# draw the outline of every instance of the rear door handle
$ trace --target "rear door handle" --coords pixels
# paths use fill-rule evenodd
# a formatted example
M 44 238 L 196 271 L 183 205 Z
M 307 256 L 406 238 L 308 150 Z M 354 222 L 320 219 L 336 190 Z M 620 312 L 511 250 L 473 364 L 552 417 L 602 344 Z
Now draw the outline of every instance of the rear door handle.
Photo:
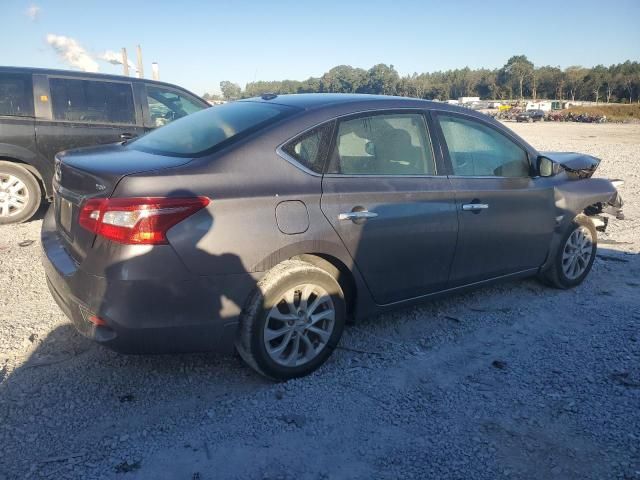
M 358 211 L 353 211 L 339 214 L 338 217 L 339 220 L 352 220 L 352 221 L 365 219 L 374 218 L 378 216 L 378 214 L 374 212 L 370 212 L 366 210 L 362 210 Z
M 475 203 L 472 203 L 468 204 L 463 204 L 461 208 L 465 211 L 475 211 L 484 210 L 489 208 L 489 204 Z

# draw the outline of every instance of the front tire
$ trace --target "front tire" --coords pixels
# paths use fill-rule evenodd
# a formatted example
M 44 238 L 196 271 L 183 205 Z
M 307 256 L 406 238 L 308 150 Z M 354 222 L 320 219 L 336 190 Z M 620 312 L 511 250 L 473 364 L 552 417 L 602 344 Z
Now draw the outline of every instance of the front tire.
M 36 212 L 40 205 L 42 194 L 40 186 L 38 182 L 30 172 L 20 165 L 15 163 L 4 161 L 0 161 L 0 225 L 7 224 L 20 223 L 29 220 Z
M 249 300 L 241 317 L 239 334 L 236 343 L 236 349 L 246 363 L 259 373 L 269 378 L 281 381 L 308 375 L 326 362 L 341 338 L 346 318 L 346 306 L 343 292 L 339 284 L 331 274 L 309 263 L 298 260 L 287 260 L 273 268 L 259 283 L 255 292 Z
M 558 248 L 554 255 L 553 262 L 546 272 L 541 273 L 543 281 L 557 288 L 564 289 L 572 288 L 582 283 L 589 273 L 591 269 L 597 253 L 597 232 L 592 221 L 584 215 L 578 215 L 572 222 L 563 236 Z

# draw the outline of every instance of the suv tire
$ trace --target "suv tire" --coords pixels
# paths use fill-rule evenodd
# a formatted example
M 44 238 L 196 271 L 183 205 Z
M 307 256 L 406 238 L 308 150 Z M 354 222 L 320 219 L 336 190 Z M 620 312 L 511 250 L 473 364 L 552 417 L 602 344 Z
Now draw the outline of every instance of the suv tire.
M 36 178 L 26 169 L 19 164 L 6 161 L 0 161 L 0 225 L 5 224 L 20 223 L 28 220 L 33 217 L 40 205 L 42 196 L 42 192 L 39 184 Z

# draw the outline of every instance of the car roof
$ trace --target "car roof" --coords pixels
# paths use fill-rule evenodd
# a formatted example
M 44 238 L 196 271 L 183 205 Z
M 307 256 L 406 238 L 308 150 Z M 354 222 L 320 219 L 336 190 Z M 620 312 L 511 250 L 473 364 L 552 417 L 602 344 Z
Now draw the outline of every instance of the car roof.
M 365 103 L 396 102 L 406 104 L 418 102 L 428 104 L 435 103 L 430 101 L 406 97 L 380 95 L 339 93 L 303 93 L 301 94 L 286 94 L 280 95 L 270 94 L 266 94 L 260 97 L 254 97 L 245 99 L 242 101 L 253 101 L 264 102 L 296 107 L 303 109 L 311 109 L 340 104 Z
M 196 95 L 183 87 L 174 84 L 148 79 L 129 76 L 88 72 L 76 70 L 53 69 L 30 67 L 0 66 L 0 72 L 4 73 L 56 75 L 86 78 L 92 78 L 104 80 L 133 81 L 138 81 L 176 88 L 186 91 L 194 95 Z
M 316 110 L 328 107 L 347 106 L 352 106 L 356 109 L 401 108 L 427 108 L 461 113 L 482 118 L 486 116 L 470 109 L 442 102 L 407 97 L 350 93 L 304 93 L 302 94 L 265 94 L 261 97 L 255 97 L 244 99 L 239 101 L 272 103 L 299 108 L 305 110 Z

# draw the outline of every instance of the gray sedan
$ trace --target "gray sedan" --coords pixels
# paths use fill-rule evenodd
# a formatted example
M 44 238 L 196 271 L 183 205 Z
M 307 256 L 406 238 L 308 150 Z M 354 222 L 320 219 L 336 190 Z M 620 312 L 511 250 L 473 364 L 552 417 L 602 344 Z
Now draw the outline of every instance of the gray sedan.
M 125 352 L 153 352 L 236 349 L 251 367 L 270 378 L 281 380 L 306 375 L 321 366 L 335 349 L 348 319 L 355 321 L 372 314 L 499 281 L 534 276 L 560 289 L 578 286 L 589 273 L 596 254 L 597 230 L 606 226 L 606 215 L 621 216 L 621 201 L 611 181 L 592 177 L 599 160 L 576 153 L 539 152 L 497 121 L 469 110 L 427 101 L 382 96 L 313 94 L 309 95 L 267 95 L 207 109 L 174 122 L 133 141 L 58 154 L 54 178 L 55 202 L 45 218 L 42 233 L 46 274 L 53 297 L 83 334 L 106 346 Z

